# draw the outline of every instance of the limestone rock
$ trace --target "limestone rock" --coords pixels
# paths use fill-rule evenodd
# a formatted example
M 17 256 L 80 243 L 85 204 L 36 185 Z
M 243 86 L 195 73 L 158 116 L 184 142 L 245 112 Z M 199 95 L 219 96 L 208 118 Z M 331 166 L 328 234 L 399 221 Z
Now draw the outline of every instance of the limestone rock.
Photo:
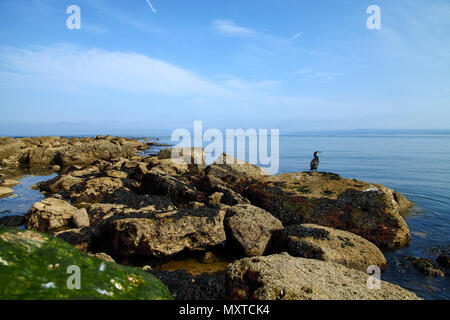
M 209 247 L 217 245 L 223 242 L 226 238 L 223 223 L 225 212 L 218 209 L 212 209 L 203 207 L 195 209 L 182 209 L 164 213 L 143 215 L 135 218 L 113 219 L 105 221 L 101 226 L 103 242 L 111 245 L 111 249 L 115 252 L 122 255 L 130 255 L 137 254 L 141 255 L 168 256 L 186 250 L 203 250 Z
M 285 226 L 304 223 L 311 223 L 351 232 L 360 235 L 380 247 L 393 248 L 404 246 L 408 244 L 410 237 L 409 229 L 401 215 L 412 203 L 395 191 L 380 185 L 342 178 L 336 174 L 326 173 L 315 173 L 311 176 L 306 173 L 287 173 L 262 179 L 248 187 L 243 194 L 255 205 L 268 211 L 282 221 Z
M 225 227 L 231 236 L 231 240 L 244 252 L 246 256 L 256 256 L 263 255 L 270 240 L 274 232 L 278 230 L 282 230 L 283 226 L 281 222 L 266 211 L 257 207 L 250 205 L 236 205 L 227 210 L 227 211 L 224 223 L 225 223 Z
M 342 264 L 347 267 L 366 272 L 369 266 L 377 266 L 383 269 L 388 266 L 383 254 L 374 244 L 363 238 L 349 232 L 311 224 L 304 224 L 290 226 L 278 233 L 275 245 L 282 251 L 287 251 L 291 256 L 322 260 Z
M 368 274 L 354 269 L 350 269 L 340 264 L 310 259 L 292 257 L 286 253 L 261 257 L 247 258 L 236 261 L 227 267 L 227 298 L 236 299 L 269 300 L 393 300 L 415 300 L 419 299 L 415 294 L 389 282 L 381 281 L 380 289 L 369 289 L 367 285 Z

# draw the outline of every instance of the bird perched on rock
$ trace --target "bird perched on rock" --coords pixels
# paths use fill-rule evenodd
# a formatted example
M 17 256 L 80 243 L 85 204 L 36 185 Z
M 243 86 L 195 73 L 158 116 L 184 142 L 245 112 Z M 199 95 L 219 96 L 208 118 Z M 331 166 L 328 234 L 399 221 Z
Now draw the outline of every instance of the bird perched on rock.
M 317 171 L 319 164 L 319 159 L 318 154 L 322 152 L 319 151 L 315 151 L 317 152 L 314 152 L 314 158 L 310 163 L 310 168 L 309 175 L 312 175 L 313 170 L 314 171 L 318 172 Z

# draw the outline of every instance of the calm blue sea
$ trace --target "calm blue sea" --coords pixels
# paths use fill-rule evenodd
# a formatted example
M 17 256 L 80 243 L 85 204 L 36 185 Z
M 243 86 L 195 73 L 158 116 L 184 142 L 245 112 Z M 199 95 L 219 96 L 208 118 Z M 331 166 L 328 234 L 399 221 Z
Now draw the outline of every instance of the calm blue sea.
M 425 299 L 450 299 L 450 279 L 424 277 L 405 262 L 407 256 L 427 257 L 434 260 L 441 250 L 450 249 L 450 131 L 428 132 L 402 131 L 362 132 L 331 132 L 302 133 L 280 136 L 280 173 L 308 170 L 313 151 L 321 151 L 319 171 L 335 172 L 346 178 L 353 178 L 385 185 L 401 192 L 414 202 L 415 206 L 405 218 L 412 234 L 412 238 L 409 247 L 391 252 L 385 252 L 390 268 L 382 274 L 382 279 L 395 283 L 414 292 Z M 38 196 L 25 193 L 25 197 L 34 200 L 25 205 L 26 200 L 18 193 L 20 198 L 0 200 L 0 212 L 7 210 L 18 212 L 9 201 L 14 201 L 24 206 L 19 211 L 25 212 Z M 23 188 L 38 179 L 46 178 L 26 178 L 25 184 L 15 188 Z M 170 138 L 166 136 L 160 136 L 160 143 L 171 143 Z M 149 151 L 154 153 L 161 148 L 156 147 Z M 135 135 L 142 138 L 146 135 Z
M 313 151 L 321 151 L 319 171 L 335 172 L 344 177 L 382 184 L 402 193 L 415 203 L 415 207 L 404 217 L 413 235 L 409 247 L 391 252 L 385 252 L 390 268 L 382 274 L 382 279 L 395 283 L 413 291 L 420 296 L 427 299 L 450 299 L 450 279 L 430 278 L 420 274 L 405 261 L 408 256 L 426 257 L 434 260 L 441 250 L 450 250 L 450 131 L 377 131 L 379 132 L 363 131 L 359 132 L 310 132 L 279 136 L 279 173 L 295 172 L 309 170 L 309 163 L 313 156 Z M 171 143 L 169 137 L 160 137 L 161 142 Z

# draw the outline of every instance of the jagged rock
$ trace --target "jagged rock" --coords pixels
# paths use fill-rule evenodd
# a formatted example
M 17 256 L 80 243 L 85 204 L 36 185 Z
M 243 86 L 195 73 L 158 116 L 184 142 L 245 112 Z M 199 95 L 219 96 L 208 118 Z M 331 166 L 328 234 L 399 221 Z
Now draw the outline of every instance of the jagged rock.
M 204 172 L 197 182 L 197 185 L 199 189 L 208 193 L 212 193 L 217 191 L 218 187 L 224 187 L 231 189 L 240 193 L 244 187 L 253 182 L 269 175 L 265 170 L 247 162 L 236 159 L 224 153 L 214 162 L 205 168 Z
M 292 257 L 286 253 L 267 256 L 250 258 L 245 258 L 234 262 L 227 267 L 227 280 L 226 285 L 228 298 L 235 299 L 268 300 L 370 300 L 374 299 L 399 300 L 414 300 L 419 299 L 415 294 L 389 282 L 381 281 L 380 289 L 369 289 L 367 285 L 368 274 L 354 269 L 350 269 L 340 264 L 310 259 Z
M 93 203 L 100 202 L 106 197 L 112 194 L 116 191 L 123 187 L 123 183 L 121 179 L 106 177 L 96 178 L 90 179 L 83 183 L 83 186 L 77 189 L 70 192 L 70 198 L 73 203 Z
M 78 209 L 63 200 L 52 198 L 48 198 L 34 204 L 25 216 L 26 222 L 26 228 L 29 229 L 44 232 L 48 232 L 57 231 L 57 229 L 69 226 L 74 215 L 78 214 Z
M 342 178 L 336 174 L 326 173 L 315 173 L 311 176 L 306 173 L 288 173 L 262 179 L 248 187 L 243 194 L 255 205 L 268 211 L 282 221 L 285 226 L 304 223 L 311 223 L 348 231 L 359 235 L 381 247 L 394 248 L 404 246 L 408 244 L 410 237 L 409 229 L 401 215 L 412 203 L 393 190 L 380 185 Z
M 143 300 L 162 299 L 172 299 L 168 290 L 162 282 L 152 275 L 137 268 L 119 265 L 115 263 L 102 261 L 84 254 L 69 244 L 56 238 L 36 232 L 14 228 L 0 227 L 0 299 L 35 300 L 59 300 L 63 299 L 72 300 L 123 299 Z M 68 266 L 77 266 L 81 275 L 81 291 L 67 285 L 77 283 L 69 278 L 75 270 Z
M 183 270 L 172 271 L 156 270 L 149 269 L 148 272 L 154 275 L 162 281 L 166 285 L 173 296 L 177 300 L 225 300 L 225 275 L 223 272 L 219 272 L 212 274 L 205 273 L 197 276 L 194 276 Z
M 162 171 L 158 167 L 154 167 L 142 178 L 141 187 L 143 192 L 152 194 L 168 196 L 175 202 L 188 202 L 202 200 L 206 197 L 194 187 Z
M 9 215 L 11 216 L 6 216 L 0 217 L 0 226 L 19 227 L 25 224 L 25 217 L 22 215 Z
M 87 255 L 91 256 L 104 261 L 109 262 L 115 262 L 113 258 L 107 254 L 102 252 L 96 253 L 87 252 Z
M 12 195 L 14 193 L 13 189 L 5 187 L 0 187 L 0 199 L 5 197 L 8 196 Z
M 5 187 L 12 187 L 18 185 L 19 183 L 18 181 L 10 179 L 7 179 L 3 180 L 0 184 L 0 186 Z
M 89 218 L 85 208 L 83 208 L 78 210 L 73 214 L 72 219 L 73 224 L 76 228 L 80 228 L 87 227 L 90 225 Z
M 111 203 L 103 203 L 93 204 L 88 207 L 87 210 L 89 216 L 92 224 L 99 224 L 106 220 L 113 218 L 128 218 L 137 217 L 148 214 L 165 212 L 174 210 L 175 207 L 169 198 L 160 196 L 142 195 L 136 195 L 124 201 L 120 202 L 115 202 L 108 199 Z
M 283 226 L 281 222 L 266 211 L 251 205 L 236 205 L 227 210 L 224 224 L 226 229 L 230 235 L 231 240 L 243 251 L 246 256 L 254 256 L 263 255 L 270 240 L 274 232 L 278 230 L 282 230 Z
M 94 242 L 99 233 L 97 227 L 86 227 L 82 228 L 79 228 L 66 230 L 57 232 L 52 235 L 58 238 L 67 242 L 84 252 L 91 250 L 94 246 Z
M 434 276 L 445 277 L 445 274 L 442 269 L 440 269 L 438 265 L 431 260 L 427 258 L 426 258 L 409 257 L 409 259 L 416 270 L 426 276 Z
M 53 193 L 63 193 L 70 194 L 71 189 L 75 187 L 79 189 L 83 181 L 83 179 L 75 177 L 68 175 L 61 175 L 47 181 L 40 182 L 33 186 L 34 189 L 37 189 L 43 192 L 52 194 Z
M 304 224 L 290 226 L 278 233 L 274 242 L 279 251 L 287 251 L 291 256 L 322 260 L 341 264 L 347 267 L 359 270 L 366 272 L 369 266 L 377 266 L 383 269 L 388 266 L 383 254 L 374 244 L 363 238 L 352 233 L 344 231 L 311 224 Z
M 158 155 L 158 158 L 162 160 L 166 159 L 170 159 L 178 163 L 181 161 L 187 164 L 189 172 L 193 174 L 199 174 L 204 170 L 205 166 L 205 151 L 199 147 L 194 148 L 169 148 L 161 150 Z
M 121 255 L 132 255 L 136 254 L 141 255 L 168 256 L 186 250 L 203 250 L 209 247 L 222 243 L 226 239 L 223 223 L 225 212 L 221 210 L 203 207 L 195 209 L 184 209 L 176 210 L 164 213 L 156 213 L 143 215 L 135 218 L 113 219 L 105 221 L 100 227 L 102 232 L 103 242 L 109 244 L 114 252 Z

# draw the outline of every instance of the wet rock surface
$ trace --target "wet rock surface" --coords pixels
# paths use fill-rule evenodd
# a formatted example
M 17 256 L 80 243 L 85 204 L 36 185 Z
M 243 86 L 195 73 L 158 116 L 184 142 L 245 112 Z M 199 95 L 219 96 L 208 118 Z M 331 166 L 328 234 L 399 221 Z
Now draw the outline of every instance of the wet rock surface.
M 227 277 L 226 288 L 228 297 L 234 299 L 279 300 L 353 300 L 361 299 L 366 300 L 377 299 L 402 300 L 419 299 L 416 295 L 398 286 L 382 281 L 380 290 L 369 289 L 366 283 L 368 278 L 367 274 L 358 270 L 350 269 L 340 264 L 310 259 L 292 257 L 286 253 L 274 255 L 241 259 L 229 265 L 227 269 Z
M 377 266 L 382 269 L 387 268 L 387 262 L 382 252 L 373 244 L 367 240 L 354 234 L 344 231 L 311 224 L 304 224 L 290 226 L 278 233 L 274 242 L 273 247 L 279 251 L 286 251 L 293 256 L 339 263 L 347 267 L 366 272 L 369 266 Z
M 388 248 L 395 248 L 407 245 L 410 239 L 409 229 L 401 215 L 406 210 L 412 205 L 403 195 L 381 185 L 342 178 L 338 175 L 329 173 L 313 173 L 312 177 L 306 173 L 288 173 L 262 179 L 251 185 L 245 190 L 244 194 L 253 204 L 270 212 L 280 220 L 286 226 L 303 223 L 311 223 L 344 230 L 357 234 L 381 247 Z

